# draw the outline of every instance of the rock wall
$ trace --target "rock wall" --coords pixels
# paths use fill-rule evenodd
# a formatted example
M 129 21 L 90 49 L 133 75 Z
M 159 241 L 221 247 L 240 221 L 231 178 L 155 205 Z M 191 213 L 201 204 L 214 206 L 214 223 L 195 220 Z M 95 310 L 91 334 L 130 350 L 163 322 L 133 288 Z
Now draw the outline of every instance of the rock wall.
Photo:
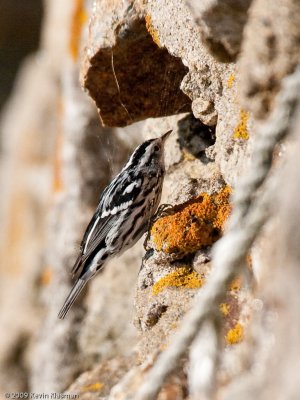
M 297 68 L 300 52 L 299 4 L 298 0 L 208 1 L 77 0 L 45 1 L 45 17 L 40 50 L 26 62 L 19 74 L 18 82 L 2 121 L 1 200 L 1 302 L 0 383 L 2 392 L 77 393 L 83 398 L 132 399 L 159 352 L 170 346 L 184 316 L 212 273 L 212 247 L 226 231 L 226 221 L 231 212 L 231 196 L 239 179 L 247 172 L 257 131 L 275 109 L 281 93 L 282 80 Z M 284 354 L 283 349 L 288 337 L 296 348 L 298 293 L 293 284 L 297 275 L 297 250 L 288 252 L 290 232 L 298 233 L 297 214 L 287 215 L 286 210 L 295 207 L 283 193 L 278 201 L 284 227 L 275 244 L 270 243 L 274 232 L 281 231 L 274 215 L 245 261 L 244 274 L 235 277 L 226 289 L 225 301 L 219 304 L 220 323 L 216 330 L 219 365 L 214 384 L 214 392 L 221 398 L 252 398 L 249 389 L 262 398 L 297 398 L 293 371 L 287 368 L 291 383 L 277 362 L 271 365 L 278 382 L 272 387 L 271 372 L 266 370 L 274 345 L 277 359 L 285 359 L 285 366 L 297 358 L 291 348 Z M 84 291 L 64 321 L 57 320 L 57 313 L 72 283 L 69 272 L 76 258 L 82 236 L 104 187 L 120 169 L 136 145 L 149 138 L 158 136 L 170 129 L 174 130 L 166 145 L 166 172 L 162 200 L 169 208 L 156 219 L 149 232 L 145 249 L 142 241 L 123 255 L 112 260 Z M 207 371 L 196 370 L 192 378 L 190 368 L 198 362 L 186 354 L 160 391 L 158 399 L 213 398 L 195 393 L 195 378 L 201 380 Z M 297 170 L 291 166 L 285 176 L 277 174 L 278 188 L 286 180 L 286 192 L 296 199 L 295 189 L 291 182 L 297 179 Z M 280 144 L 274 156 L 274 170 L 290 160 L 290 145 Z M 283 293 L 290 293 L 290 303 L 276 292 L 276 285 L 285 278 L 289 280 Z M 284 310 L 293 329 L 287 333 L 284 324 L 275 323 Z M 285 274 L 280 267 L 285 263 L 291 267 Z M 276 268 L 274 279 L 270 277 L 273 264 Z M 262 389 L 262 377 L 266 377 L 266 387 Z

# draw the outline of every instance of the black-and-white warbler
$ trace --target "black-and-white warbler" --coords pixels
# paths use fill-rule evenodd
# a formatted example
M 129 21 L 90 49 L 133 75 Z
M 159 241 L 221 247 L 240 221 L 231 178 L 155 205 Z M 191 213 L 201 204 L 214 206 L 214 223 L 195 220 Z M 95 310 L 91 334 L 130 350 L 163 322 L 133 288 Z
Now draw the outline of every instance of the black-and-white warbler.
M 160 201 L 165 170 L 164 161 L 164 144 L 171 131 L 169 131 L 159 138 L 147 140 L 135 150 L 122 170 L 105 189 L 101 195 L 98 207 L 85 232 L 81 245 L 81 251 L 72 270 L 73 275 L 76 281 L 59 313 L 59 318 L 63 319 L 67 313 L 86 283 L 101 269 L 106 261 L 134 245 L 147 230 L 150 222 L 156 211 Z

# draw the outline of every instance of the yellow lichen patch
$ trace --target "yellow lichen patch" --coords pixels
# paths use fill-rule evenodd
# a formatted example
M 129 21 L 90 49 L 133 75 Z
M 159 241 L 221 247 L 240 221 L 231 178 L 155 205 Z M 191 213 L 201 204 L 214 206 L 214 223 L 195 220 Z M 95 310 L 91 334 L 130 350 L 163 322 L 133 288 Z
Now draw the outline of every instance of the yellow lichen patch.
M 238 343 L 242 341 L 244 336 L 244 330 L 243 326 L 239 323 L 237 323 L 233 328 L 228 331 L 225 337 L 226 340 L 228 344 L 234 344 Z
M 247 125 L 249 117 L 249 113 L 246 111 L 242 109 L 240 111 L 240 119 L 238 124 L 235 128 L 233 137 L 236 139 L 240 139 L 247 140 L 249 139 L 249 133 L 247 127 Z
M 156 221 L 151 229 L 151 236 L 156 250 L 171 254 L 183 255 L 194 252 L 205 246 L 212 245 L 220 236 L 231 209 L 229 201 L 231 190 L 229 187 L 224 187 L 219 193 L 212 195 L 208 195 L 207 193 L 203 193 L 195 199 L 173 208 L 174 213 L 161 218 Z
M 229 291 L 234 291 L 236 292 L 240 290 L 242 285 L 242 281 L 241 277 L 237 276 L 239 277 L 234 278 L 232 282 L 230 284 L 228 288 Z
M 153 27 L 152 22 L 151 16 L 147 14 L 145 17 L 146 27 L 146 28 L 150 34 L 154 42 L 158 47 L 162 47 L 160 41 L 158 33 L 158 31 Z
M 178 328 L 178 324 L 176 323 L 172 323 L 170 327 L 170 330 L 176 330 Z
M 84 7 L 84 0 L 75 0 L 75 3 L 73 15 L 71 23 L 71 29 L 69 43 L 69 50 L 72 58 L 75 62 L 78 59 L 80 42 L 81 35 L 82 29 L 88 18 L 87 13 Z
M 194 155 L 187 151 L 188 150 L 183 149 L 182 152 L 184 160 L 189 161 L 193 161 L 197 158 Z
M 52 268 L 48 266 L 49 267 L 44 268 L 40 277 L 40 281 L 41 285 L 46 286 L 52 281 L 53 277 L 53 272 Z
M 102 389 L 104 385 L 104 384 L 100 382 L 97 382 L 95 383 L 83 386 L 81 389 L 82 392 L 96 392 Z
M 232 87 L 235 80 L 235 78 L 234 74 L 231 74 L 228 79 L 227 82 L 227 87 L 230 89 Z
M 180 267 L 160 279 L 153 285 L 152 290 L 152 295 L 156 295 L 162 291 L 167 287 L 182 287 L 188 289 L 197 289 L 203 285 L 203 280 L 200 275 L 189 267 Z
M 223 315 L 226 316 L 229 314 L 230 309 L 230 305 L 226 303 L 221 303 L 219 307 L 220 310 Z

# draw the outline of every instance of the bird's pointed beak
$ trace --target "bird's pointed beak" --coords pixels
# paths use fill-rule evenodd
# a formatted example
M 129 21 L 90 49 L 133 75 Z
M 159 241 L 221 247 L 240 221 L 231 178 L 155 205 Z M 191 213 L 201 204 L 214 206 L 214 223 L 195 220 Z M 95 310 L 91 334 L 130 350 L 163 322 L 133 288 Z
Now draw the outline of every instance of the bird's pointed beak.
M 161 139 L 164 141 L 167 139 L 172 132 L 172 130 L 167 131 L 165 134 L 164 133 L 161 137 Z

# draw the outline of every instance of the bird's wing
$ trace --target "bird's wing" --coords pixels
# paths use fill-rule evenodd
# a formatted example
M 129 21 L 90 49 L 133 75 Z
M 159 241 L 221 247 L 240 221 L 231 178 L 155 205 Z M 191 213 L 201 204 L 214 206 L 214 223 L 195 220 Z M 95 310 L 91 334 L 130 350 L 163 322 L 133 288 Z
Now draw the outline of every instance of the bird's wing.
M 103 242 L 112 227 L 117 221 L 121 212 L 129 207 L 137 198 L 141 191 L 142 180 L 134 180 L 131 175 L 122 173 L 114 179 L 108 187 L 102 193 L 97 209 L 86 230 L 81 245 L 81 253 L 78 257 L 72 270 L 73 277 L 77 277 L 80 276 L 86 262 L 97 249 Z
M 136 199 L 140 195 L 144 178 L 142 174 L 140 176 L 136 176 L 133 171 L 130 172 L 126 171 L 122 171 L 111 183 L 105 190 L 102 195 L 100 201 L 99 207 L 101 208 L 102 214 L 104 216 L 112 214 L 114 215 L 120 212 L 130 206 Z
M 73 277 L 78 277 L 83 269 L 85 263 L 97 248 L 103 241 L 116 220 L 116 216 L 109 216 L 102 218 L 97 212 L 90 222 L 85 232 L 83 240 L 81 244 L 81 252 L 76 261 L 72 269 L 72 273 Z

